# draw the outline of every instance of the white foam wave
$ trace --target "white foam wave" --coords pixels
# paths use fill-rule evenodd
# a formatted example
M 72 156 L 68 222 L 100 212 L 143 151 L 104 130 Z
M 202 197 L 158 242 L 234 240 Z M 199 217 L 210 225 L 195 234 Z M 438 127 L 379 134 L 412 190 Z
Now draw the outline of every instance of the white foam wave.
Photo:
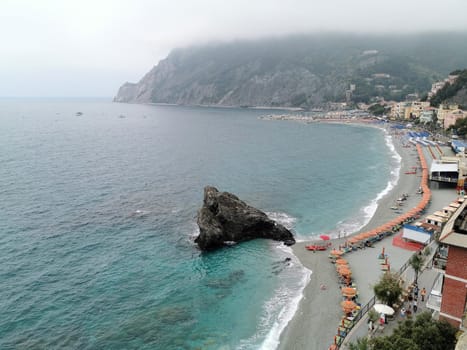
M 288 229 L 291 230 L 293 229 L 297 220 L 296 218 L 282 212 L 266 212 L 267 215 L 270 219 L 275 221 L 279 223 Z
M 390 178 L 385 188 L 366 206 L 359 211 L 361 215 L 357 215 L 358 219 L 341 222 L 337 223 L 337 229 L 339 232 L 343 232 L 347 235 L 358 231 L 366 225 L 367 225 L 377 210 L 379 201 L 391 192 L 392 189 L 398 184 L 402 159 L 394 145 L 392 136 L 385 129 L 381 129 L 385 134 L 385 142 L 391 154 L 392 164 L 392 169 L 390 174 Z
M 258 348 L 264 350 L 272 350 L 278 347 L 280 340 L 280 335 L 293 317 L 298 309 L 299 303 L 303 296 L 303 291 L 309 280 L 312 271 L 305 268 L 293 254 L 291 248 L 279 243 L 276 247 L 280 251 L 280 255 L 291 258 L 291 262 L 286 273 L 281 274 L 281 278 L 280 285 L 272 298 L 265 302 L 259 324 L 257 333 L 251 338 L 242 342 L 238 348 L 243 350 L 252 348 L 252 344 L 256 343 L 259 338 L 265 338 Z
M 199 236 L 200 232 L 199 227 L 196 222 L 193 222 L 192 225 L 193 226 L 191 231 L 190 232 L 189 237 L 193 239 Z

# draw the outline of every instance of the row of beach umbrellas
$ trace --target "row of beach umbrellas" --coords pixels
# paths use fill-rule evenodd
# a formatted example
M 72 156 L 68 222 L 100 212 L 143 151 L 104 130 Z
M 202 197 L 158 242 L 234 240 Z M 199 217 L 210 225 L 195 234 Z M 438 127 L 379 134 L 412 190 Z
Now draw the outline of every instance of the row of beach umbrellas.
M 422 199 L 417 205 L 405 213 L 386 223 L 372 230 L 365 232 L 359 234 L 348 239 L 348 243 L 354 244 L 366 239 L 376 236 L 380 233 L 392 230 L 395 226 L 403 224 L 407 220 L 408 220 L 421 213 L 425 209 L 429 202 L 431 198 L 431 191 L 427 185 L 428 179 L 428 170 L 426 162 L 421 146 L 417 143 L 417 149 L 420 160 L 422 171 L 421 187 L 423 191 Z M 339 255 L 335 252 L 331 252 L 331 255 Z
M 366 232 L 361 233 L 349 239 L 348 242 L 352 244 L 377 235 L 388 230 L 392 230 L 395 226 L 403 224 L 407 220 L 411 219 L 422 212 L 428 204 L 431 198 L 431 191 L 428 187 L 428 169 L 424 155 L 421 146 L 417 144 L 417 151 L 419 156 L 422 172 L 421 184 L 420 186 L 423 192 L 422 198 L 418 205 L 394 219 L 374 229 Z M 351 271 L 346 260 L 342 258 L 344 251 L 340 250 L 331 250 L 330 255 L 335 261 L 337 273 L 345 278 L 351 278 Z M 350 299 L 357 295 L 357 289 L 350 287 L 343 287 L 341 290 L 343 296 L 347 297 L 347 300 L 342 301 L 340 305 L 345 313 L 351 312 L 357 309 L 358 305 Z M 393 314 L 394 310 L 387 305 L 375 304 L 374 307 L 376 311 L 387 314 Z M 334 343 L 328 348 L 331 350 L 337 349 L 337 335 L 334 339 Z M 323 237 L 319 236 L 324 240 L 329 239 L 328 237 Z M 382 256 L 385 257 L 383 247 Z M 385 263 L 389 266 L 388 262 L 385 258 Z

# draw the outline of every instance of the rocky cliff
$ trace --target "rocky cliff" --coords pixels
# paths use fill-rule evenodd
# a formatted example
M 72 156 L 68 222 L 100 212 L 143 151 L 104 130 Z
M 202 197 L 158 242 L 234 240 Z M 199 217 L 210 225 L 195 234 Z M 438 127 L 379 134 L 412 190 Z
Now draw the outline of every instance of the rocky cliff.
M 265 213 L 248 205 L 233 194 L 226 192 L 220 192 L 214 187 L 207 186 L 204 190 L 203 207 L 199 210 L 197 222 L 200 230 L 200 235 L 194 240 L 202 250 L 212 250 L 223 246 L 231 242 L 239 242 L 249 240 L 256 238 L 267 238 L 286 242 L 289 245 L 295 243 L 293 234 L 283 226 L 268 218 Z
M 314 35 L 208 45 L 174 50 L 154 67 L 136 84 L 124 83 L 114 100 L 118 102 L 147 103 L 167 103 L 191 105 L 252 106 L 276 106 L 307 107 L 320 105 L 328 101 L 345 101 L 350 84 L 355 85 L 351 97 L 354 102 L 365 101 L 380 95 L 388 99 L 400 99 L 409 93 L 417 92 L 421 94 L 429 89 L 432 82 L 467 62 L 466 34 L 379 37 L 375 36 L 351 36 L 343 35 Z

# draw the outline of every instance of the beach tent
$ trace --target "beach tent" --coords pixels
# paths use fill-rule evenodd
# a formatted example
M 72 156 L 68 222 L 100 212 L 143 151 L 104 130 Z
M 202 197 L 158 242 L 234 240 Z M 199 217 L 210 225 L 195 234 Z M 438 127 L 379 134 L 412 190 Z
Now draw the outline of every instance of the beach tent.
M 403 227 L 403 231 L 402 238 L 405 239 L 417 242 L 424 244 L 426 244 L 430 241 L 431 235 L 431 233 L 427 231 L 423 228 L 421 227 L 410 225 L 404 225 Z

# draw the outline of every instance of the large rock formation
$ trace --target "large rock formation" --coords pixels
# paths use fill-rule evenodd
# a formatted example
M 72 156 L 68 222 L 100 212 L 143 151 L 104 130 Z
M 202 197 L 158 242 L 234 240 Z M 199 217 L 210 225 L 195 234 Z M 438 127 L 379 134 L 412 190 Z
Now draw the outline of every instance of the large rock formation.
M 198 211 L 198 224 L 200 231 L 200 235 L 194 240 L 202 250 L 210 250 L 218 248 L 232 242 L 237 242 L 244 241 L 256 238 L 267 238 L 282 241 L 289 245 L 295 243 L 293 235 L 288 229 L 272 220 L 263 212 L 246 204 L 233 194 L 226 192 L 219 192 L 215 187 L 207 186 L 204 190 L 204 200 L 202 208 Z

